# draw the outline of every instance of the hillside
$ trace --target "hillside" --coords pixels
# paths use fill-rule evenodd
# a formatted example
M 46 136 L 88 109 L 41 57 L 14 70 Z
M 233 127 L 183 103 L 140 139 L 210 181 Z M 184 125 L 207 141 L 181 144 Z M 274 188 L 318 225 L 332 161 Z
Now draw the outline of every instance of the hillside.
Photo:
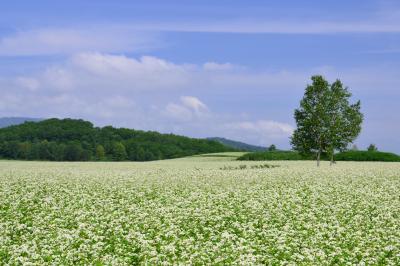
M 9 126 L 14 125 L 18 125 L 23 123 L 27 121 L 36 122 L 43 120 L 43 119 L 36 118 L 18 117 L 1 117 L 0 120 L 0 128 L 8 127 Z
M 224 138 L 217 137 L 214 137 L 210 138 L 206 138 L 209 140 L 213 140 L 223 144 L 224 145 L 231 148 L 243 151 L 265 151 L 266 149 L 266 147 L 264 147 L 252 145 L 245 143 Z
M 109 126 L 101 128 L 94 127 L 92 123 L 83 120 L 65 119 L 49 119 L 38 122 L 26 122 L 22 124 L 0 129 L 0 157 L 8 159 L 37 160 L 66 161 L 82 161 L 97 160 L 120 161 L 128 160 L 133 161 L 145 161 L 175 158 L 199 154 L 230 151 L 234 150 L 215 141 L 200 139 L 196 139 L 170 134 L 161 134 L 157 132 L 148 132 L 124 128 L 116 128 Z

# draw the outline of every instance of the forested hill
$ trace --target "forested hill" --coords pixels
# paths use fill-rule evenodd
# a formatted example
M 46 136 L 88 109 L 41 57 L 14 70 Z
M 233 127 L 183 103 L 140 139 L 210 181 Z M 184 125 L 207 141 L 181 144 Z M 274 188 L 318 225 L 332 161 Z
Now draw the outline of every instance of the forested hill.
M 252 145 L 245 143 L 228 139 L 219 137 L 213 137 L 207 139 L 217 141 L 226 146 L 232 148 L 244 151 L 264 151 L 268 148 L 259 146 Z
M 234 150 L 215 141 L 200 139 L 196 139 L 170 134 L 163 134 L 156 132 L 148 132 L 124 128 L 116 128 L 109 126 L 101 128 L 94 127 L 92 123 L 83 120 L 65 119 L 50 119 L 37 122 L 29 122 L 0 129 L 0 157 L 7 159 L 38 160 L 65 161 L 81 161 L 98 160 L 121 161 L 127 160 L 134 161 L 144 161 L 175 158 L 204 153 L 221 152 Z

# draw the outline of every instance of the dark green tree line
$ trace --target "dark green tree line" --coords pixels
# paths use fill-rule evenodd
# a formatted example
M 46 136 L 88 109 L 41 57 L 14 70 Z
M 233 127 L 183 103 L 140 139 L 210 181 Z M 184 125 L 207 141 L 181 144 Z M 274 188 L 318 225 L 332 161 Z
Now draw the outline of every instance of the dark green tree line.
M 137 161 L 144 161 L 175 158 L 203 153 L 220 152 L 232 150 L 217 142 L 203 139 L 196 139 L 170 134 L 163 134 L 123 128 L 116 128 L 109 126 L 101 128 L 95 127 L 89 122 L 81 120 L 67 119 L 51 119 L 38 122 L 27 122 L 23 124 L 0 129 L 0 157 L 10 159 L 33 160 L 66 161 L 87 161 L 91 160 L 106 161 L 122 161 L 126 160 Z

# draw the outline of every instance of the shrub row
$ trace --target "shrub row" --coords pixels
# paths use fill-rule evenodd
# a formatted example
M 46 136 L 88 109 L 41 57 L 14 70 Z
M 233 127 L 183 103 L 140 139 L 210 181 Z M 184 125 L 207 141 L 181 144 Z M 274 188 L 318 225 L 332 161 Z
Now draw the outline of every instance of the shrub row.
M 239 157 L 238 160 L 249 161 L 255 161 L 274 160 L 303 160 L 306 158 L 297 152 L 291 151 L 266 151 L 264 152 L 259 152 L 247 153 Z
M 400 156 L 393 153 L 374 151 L 346 151 L 348 152 L 343 152 L 335 155 L 335 160 L 340 161 L 374 161 L 393 162 L 400 162 Z
M 400 156 L 393 153 L 382 152 L 376 151 L 348 151 L 339 153 L 334 156 L 335 161 L 373 161 L 396 162 L 400 162 Z M 263 152 L 257 152 L 244 154 L 244 155 L 239 157 L 238 160 L 247 161 L 258 161 L 281 160 L 314 160 L 316 156 L 312 155 L 302 155 L 295 151 L 274 151 L 272 152 L 268 151 Z M 329 160 L 328 156 L 323 155 L 321 160 Z

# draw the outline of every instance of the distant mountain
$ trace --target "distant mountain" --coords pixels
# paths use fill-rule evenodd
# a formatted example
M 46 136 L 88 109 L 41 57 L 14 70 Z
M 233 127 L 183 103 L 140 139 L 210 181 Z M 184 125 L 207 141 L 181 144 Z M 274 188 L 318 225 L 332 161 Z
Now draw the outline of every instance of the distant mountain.
M 38 122 L 44 119 L 35 118 L 19 117 L 3 117 L 1 118 L 0 119 L 0 128 L 8 127 L 9 126 L 23 124 L 23 123 L 28 121 L 31 122 Z
M 219 137 L 210 137 L 212 138 L 207 138 L 207 139 L 216 141 L 228 147 L 244 151 L 264 151 L 268 148 L 260 146 L 252 145 L 245 143 L 228 139 Z

